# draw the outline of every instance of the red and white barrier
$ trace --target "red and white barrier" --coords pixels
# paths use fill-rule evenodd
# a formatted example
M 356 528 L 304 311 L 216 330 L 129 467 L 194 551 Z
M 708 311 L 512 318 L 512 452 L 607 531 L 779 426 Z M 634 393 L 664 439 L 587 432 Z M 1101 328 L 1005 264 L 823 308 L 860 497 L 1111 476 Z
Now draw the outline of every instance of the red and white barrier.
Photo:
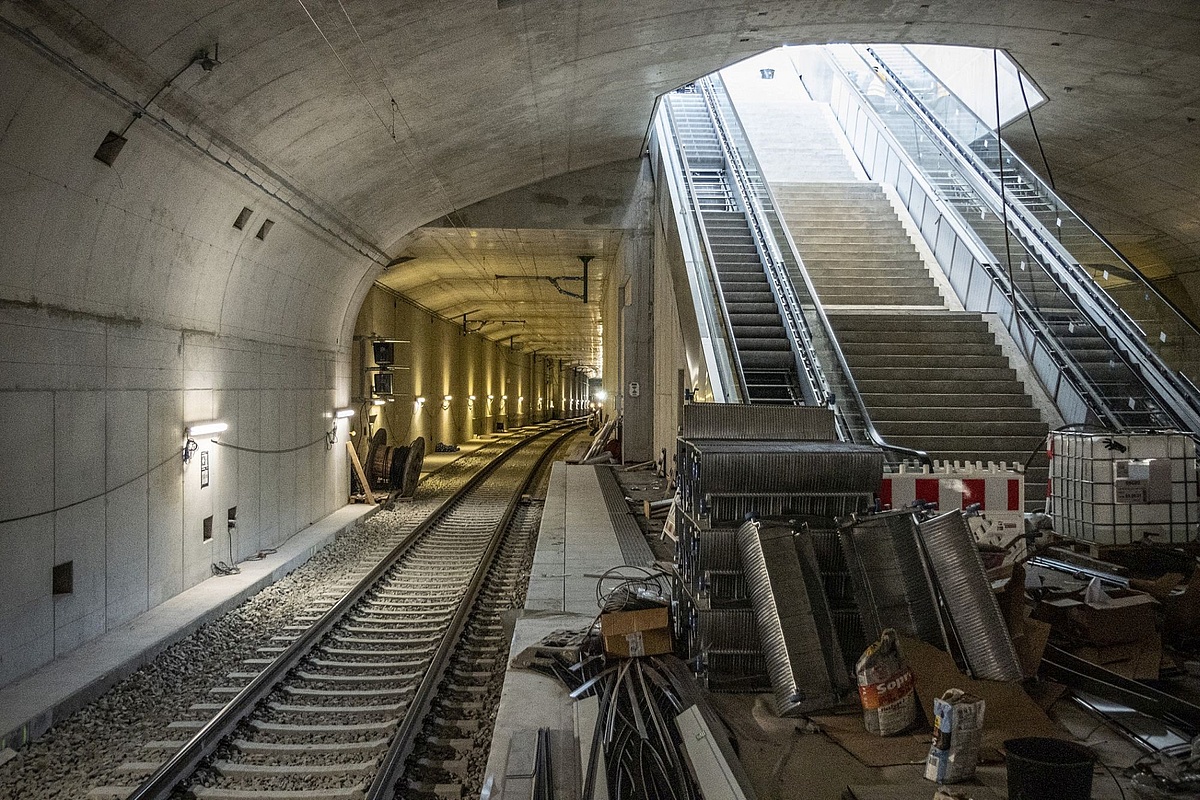
M 1017 464 L 970 462 L 935 462 L 932 469 L 928 467 L 916 469 L 901 464 L 899 471 L 884 473 L 879 496 L 883 510 L 904 508 L 917 502 L 936 503 L 939 511 L 964 509 L 975 504 L 979 505 L 980 517 L 972 520 L 971 527 L 979 542 L 1005 547 L 1015 538 L 1024 534 L 1024 505 L 1025 497 L 1023 468 Z

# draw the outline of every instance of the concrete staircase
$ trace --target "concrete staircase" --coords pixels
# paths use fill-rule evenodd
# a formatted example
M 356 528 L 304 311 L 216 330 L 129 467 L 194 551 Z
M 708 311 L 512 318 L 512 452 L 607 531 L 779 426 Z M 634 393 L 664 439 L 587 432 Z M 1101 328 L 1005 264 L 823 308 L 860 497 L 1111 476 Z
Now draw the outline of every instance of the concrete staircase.
M 891 443 L 927 451 L 936 460 L 1023 463 L 1039 449 L 1048 429 L 981 315 L 950 311 L 881 186 L 864 182 L 848 183 L 788 183 L 773 187 L 785 220 L 828 316 L 877 429 Z M 1037 457 L 1026 478 L 1027 508 L 1039 508 L 1044 500 L 1047 473 L 1043 459 Z
M 1048 429 L 981 315 L 950 311 L 881 186 L 864 182 L 842 183 L 790 183 L 773 186 L 786 222 L 831 323 L 877 429 L 890 443 L 925 450 L 936 460 L 1022 463 L 1039 450 Z M 1027 508 L 1038 508 L 1043 503 L 1047 473 L 1044 460 L 1037 456 L 1026 477 Z
M 862 182 L 772 183 L 778 204 L 820 298 L 825 305 L 944 306 L 943 300 L 919 255 L 882 188 L 877 184 Z
M 841 136 L 820 104 L 791 95 L 786 99 L 764 100 L 770 81 L 730 89 L 777 206 L 824 308 L 877 430 L 892 443 L 927 451 L 936 460 L 1024 463 L 1041 445 L 1048 428 L 981 315 L 950 310 L 883 188 L 858 178 L 837 138 Z M 1044 454 L 1035 459 L 1026 477 L 1027 509 L 1043 505 L 1047 473 Z M 819 171 L 807 165 L 817 160 L 827 162 Z M 789 141 L 780 141 L 779 127 L 786 127 Z
M 1033 453 L 1037 455 L 1026 476 L 1026 508 L 1037 509 L 1044 503 L 1047 469 L 1041 451 L 1048 428 L 980 314 L 943 310 L 899 311 L 883 313 L 826 309 L 857 384 L 878 431 L 893 444 L 926 450 L 936 460 L 1025 462 Z

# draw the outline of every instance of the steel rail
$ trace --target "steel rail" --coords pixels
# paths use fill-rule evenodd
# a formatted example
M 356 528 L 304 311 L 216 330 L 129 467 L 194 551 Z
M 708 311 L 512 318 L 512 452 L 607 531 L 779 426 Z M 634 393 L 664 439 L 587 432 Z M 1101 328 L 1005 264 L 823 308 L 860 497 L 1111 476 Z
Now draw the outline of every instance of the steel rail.
M 406 762 L 424 722 L 424 718 L 437 695 L 437 689 L 471 615 L 494 557 L 513 519 L 522 497 L 540 473 L 547 460 L 553 456 L 562 440 L 579 430 L 582 426 L 574 425 L 564 432 L 538 459 L 510 501 L 496 528 L 490 543 L 479 563 L 461 603 L 396 731 L 371 784 L 364 795 L 364 800 L 392 800 L 396 785 L 403 776 Z M 522 446 L 541 436 L 524 440 Z
M 378 563 L 239 692 L 178 750 L 128 796 L 127 800 L 166 800 L 218 747 L 286 677 L 409 550 L 425 534 L 435 527 L 454 506 L 494 473 L 516 453 L 535 441 L 566 426 L 560 425 L 543 432 L 537 433 L 515 444 L 473 475 L 459 489 L 440 504 Z M 567 424 L 572 432 L 579 426 Z

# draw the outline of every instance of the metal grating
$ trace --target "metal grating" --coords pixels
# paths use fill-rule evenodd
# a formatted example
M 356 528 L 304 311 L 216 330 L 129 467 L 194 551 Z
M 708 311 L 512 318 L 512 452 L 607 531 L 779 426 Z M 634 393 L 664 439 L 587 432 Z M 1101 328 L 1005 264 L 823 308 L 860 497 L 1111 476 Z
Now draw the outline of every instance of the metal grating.
M 629 508 L 611 467 L 595 467 L 597 476 L 624 562 L 628 564 L 642 566 L 654 564 L 655 558 L 638 523 Z
M 1023 675 L 1015 649 L 989 582 L 975 541 L 960 511 L 950 511 L 918 524 L 919 536 L 953 626 L 955 636 L 973 677 L 1005 681 L 1020 681 Z
M 775 525 L 747 522 L 738 530 L 738 539 L 768 672 L 774 690 L 777 713 L 782 716 L 794 715 L 836 705 L 851 685 L 833 619 L 825 595 L 817 559 L 808 531 L 794 531 L 791 525 Z
M 826 441 L 837 441 L 837 436 L 834 415 L 830 409 L 813 406 L 746 405 L 714 403 L 691 403 L 684 406 L 680 434 L 687 439 Z
M 841 545 L 853 582 L 853 592 L 860 611 L 865 635 L 869 641 L 877 641 L 885 628 L 892 628 L 943 649 L 949 649 L 929 573 L 920 553 L 915 519 L 911 511 L 896 511 L 868 516 L 843 529 L 840 534 Z

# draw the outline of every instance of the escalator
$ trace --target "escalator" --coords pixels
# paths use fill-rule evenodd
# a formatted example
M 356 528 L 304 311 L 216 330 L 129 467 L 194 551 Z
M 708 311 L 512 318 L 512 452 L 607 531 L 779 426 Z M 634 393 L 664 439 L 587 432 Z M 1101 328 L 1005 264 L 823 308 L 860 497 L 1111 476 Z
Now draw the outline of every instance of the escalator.
M 744 209 L 730 183 L 723 152 L 703 94 L 693 86 L 667 95 L 666 104 L 681 151 L 695 209 L 700 218 L 731 338 L 746 401 L 753 404 L 798 405 L 805 402 L 795 356 Z
M 903 45 L 877 45 L 869 47 L 837 48 L 834 59 L 912 161 L 988 252 L 993 277 L 1025 312 L 1024 330 L 1018 322 L 1017 336 L 1038 337 L 1058 355 L 1091 407 L 1087 422 L 1119 430 L 1194 428 L 1196 397 L 1191 381 L 1196 357 L 1186 342 L 1200 343 L 1200 335 L 1181 313 L 1054 195 L 1000 140 Z M 878 91 L 881 77 L 887 91 Z

